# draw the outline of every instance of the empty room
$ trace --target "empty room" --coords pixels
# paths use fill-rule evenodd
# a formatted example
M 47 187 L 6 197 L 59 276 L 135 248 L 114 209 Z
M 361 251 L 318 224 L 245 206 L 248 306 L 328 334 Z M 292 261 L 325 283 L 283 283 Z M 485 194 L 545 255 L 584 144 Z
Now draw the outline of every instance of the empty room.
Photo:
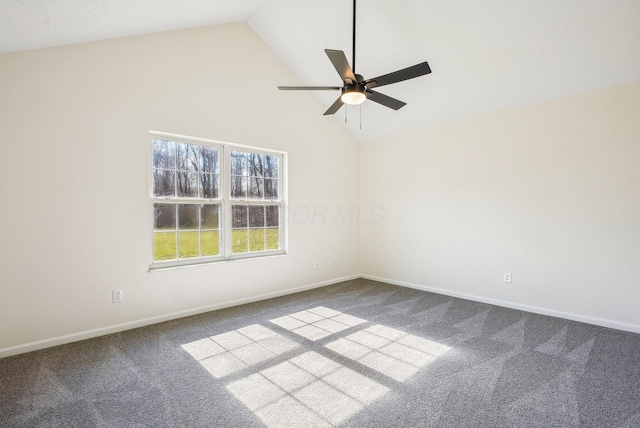
M 0 195 L 0 427 L 640 427 L 640 2 L 633 0 L 494 1 L 276 0 L 131 0 L 127 2 L 4 0 L 0 6 Z

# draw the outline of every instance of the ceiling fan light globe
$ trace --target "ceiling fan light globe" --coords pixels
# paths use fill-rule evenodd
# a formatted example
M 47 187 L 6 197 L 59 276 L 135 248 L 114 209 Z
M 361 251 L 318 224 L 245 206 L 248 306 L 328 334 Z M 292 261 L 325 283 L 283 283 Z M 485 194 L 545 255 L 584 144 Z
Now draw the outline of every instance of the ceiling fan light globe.
M 346 92 L 342 94 L 341 99 L 345 104 L 352 105 L 358 105 L 362 103 L 366 100 L 366 97 L 364 93 L 360 92 L 353 91 L 351 92 Z

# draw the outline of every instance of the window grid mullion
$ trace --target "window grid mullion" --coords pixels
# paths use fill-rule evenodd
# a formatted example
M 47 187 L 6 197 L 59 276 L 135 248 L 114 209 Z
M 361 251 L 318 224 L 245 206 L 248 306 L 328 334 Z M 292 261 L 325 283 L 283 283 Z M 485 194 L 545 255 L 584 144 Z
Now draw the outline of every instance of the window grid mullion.
M 222 191 L 223 207 L 223 214 L 224 229 L 223 233 L 224 237 L 224 258 L 226 259 L 230 257 L 232 253 L 232 237 L 233 233 L 232 226 L 232 215 L 231 192 L 231 151 L 229 147 L 225 145 L 222 150 L 223 152 L 223 160 L 221 174 L 221 180 L 224 184 Z
M 176 224 L 176 260 L 180 260 L 179 247 L 180 236 L 179 219 L 179 204 L 176 204 L 174 208 L 175 212 Z
M 267 247 L 267 205 L 265 205 L 263 211 L 263 233 L 264 251 L 268 250 Z
M 203 255 L 202 246 L 202 222 L 201 220 L 203 205 L 200 205 L 198 211 L 198 238 L 199 256 L 200 259 Z

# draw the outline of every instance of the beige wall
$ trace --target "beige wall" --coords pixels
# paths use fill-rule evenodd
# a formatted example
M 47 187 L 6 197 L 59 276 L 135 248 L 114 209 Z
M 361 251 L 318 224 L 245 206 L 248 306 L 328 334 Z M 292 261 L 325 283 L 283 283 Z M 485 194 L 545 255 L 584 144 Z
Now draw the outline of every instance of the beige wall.
M 322 117 L 323 107 L 311 93 L 281 93 L 275 86 L 300 82 L 246 24 L 231 24 L 27 52 L 0 55 L 0 190 L 3 200 L 0 216 L 0 356 L 155 321 L 226 304 L 330 282 L 360 273 L 357 263 L 358 228 L 355 222 L 332 222 L 338 210 L 358 203 L 358 144 L 336 121 Z M 149 273 L 149 129 L 286 151 L 289 155 L 289 211 L 296 216 L 289 222 L 289 255 Z M 124 303 L 111 303 L 112 289 L 124 289 Z M 316 219 L 307 214 L 316 210 Z
M 337 121 L 321 116 L 325 109 L 311 93 L 276 91 L 277 84 L 297 84 L 296 77 L 245 24 L 231 24 L 27 52 L 0 55 L 0 193 L 4 199 L 0 213 L 0 357 L 231 304 L 320 285 L 361 274 L 402 284 L 640 332 L 640 167 L 640 82 L 358 145 Z M 287 151 L 289 155 L 289 255 L 154 272 L 149 273 L 149 129 Z M 112 289 L 124 289 L 125 302 L 111 304 Z M 502 283 L 503 272 L 513 273 L 513 284 Z
M 361 202 L 366 210 L 385 210 L 381 221 L 371 221 L 361 225 L 361 265 L 364 275 L 392 280 L 397 283 L 537 311 L 640 332 L 640 81 L 595 92 L 446 125 L 361 145 Z M 505 271 L 513 274 L 512 284 L 502 283 Z

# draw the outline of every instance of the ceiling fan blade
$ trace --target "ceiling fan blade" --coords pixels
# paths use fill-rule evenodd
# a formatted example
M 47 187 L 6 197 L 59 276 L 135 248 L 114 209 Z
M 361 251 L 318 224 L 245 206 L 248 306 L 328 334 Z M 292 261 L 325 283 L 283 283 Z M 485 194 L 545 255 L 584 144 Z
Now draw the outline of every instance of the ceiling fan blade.
M 341 87 L 329 86 L 278 86 L 279 91 L 280 90 L 339 90 L 343 89 Z
M 363 83 L 368 88 L 378 87 L 414 78 L 431 73 L 431 69 L 426 61 L 425 62 L 400 70 L 374 78 L 365 80 Z
M 338 111 L 342 106 L 344 104 L 340 96 L 329 108 L 323 115 L 331 115 Z
M 367 89 L 365 93 L 368 99 L 395 110 L 398 110 L 407 104 L 401 101 L 378 92 L 373 91 Z
M 343 82 L 352 84 L 356 82 L 356 78 L 353 72 L 343 51 L 337 50 L 325 49 L 325 52 L 334 66 L 343 81 Z

